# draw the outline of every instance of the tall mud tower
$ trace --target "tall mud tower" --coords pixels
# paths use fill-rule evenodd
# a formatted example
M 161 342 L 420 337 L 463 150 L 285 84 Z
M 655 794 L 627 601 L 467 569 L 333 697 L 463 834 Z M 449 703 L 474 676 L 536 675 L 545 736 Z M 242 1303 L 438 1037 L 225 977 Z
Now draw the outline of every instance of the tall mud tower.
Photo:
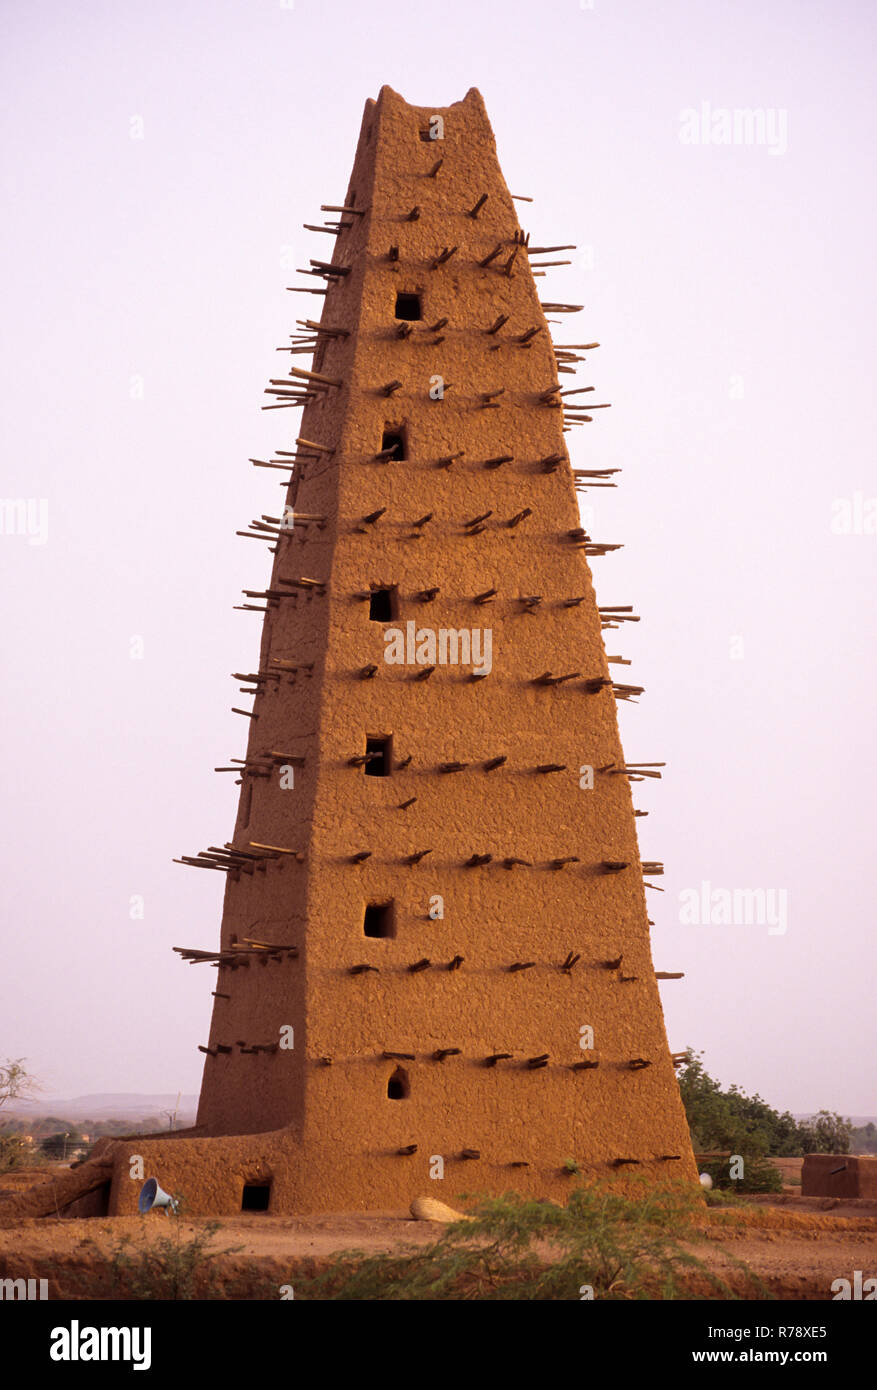
M 615 705 L 636 688 L 613 683 L 587 557 L 605 550 L 582 531 L 566 440 L 588 397 L 565 376 L 583 343 L 554 348 L 549 324 L 570 307 L 540 302 L 528 246 L 500 168 L 480 93 L 442 110 L 410 106 L 387 87 L 366 108 L 349 189 L 309 270 L 319 287 L 296 304 L 315 347 L 312 365 L 271 383 L 277 406 L 305 406 L 281 456 L 293 469 L 285 514 L 254 524 L 275 550 L 269 587 L 249 596 L 266 609 L 259 667 L 248 680 L 255 695 L 234 841 L 201 857 L 228 875 L 220 952 L 184 952 L 220 967 L 196 1130 L 157 1146 L 153 1165 L 164 1188 L 186 1192 L 195 1209 L 225 1211 L 266 1203 L 272 1211 L 404 1207 L 415 1195 L 508 1190 L 563 1196 L 574 1165 L 584 1174 L 697 1178 L 656 987 L 630 780 L 653 770 L 624 764 Z M 610 480 L 596 468 L 585 482 Z

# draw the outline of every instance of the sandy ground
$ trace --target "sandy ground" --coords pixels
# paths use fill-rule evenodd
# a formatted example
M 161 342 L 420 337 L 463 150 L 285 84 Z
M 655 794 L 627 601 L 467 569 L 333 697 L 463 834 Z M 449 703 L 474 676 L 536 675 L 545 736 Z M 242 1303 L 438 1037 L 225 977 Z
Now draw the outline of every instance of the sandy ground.
M 865 1278 L 877 1277 L 877 1201 L 801 1197 L 788 1189 L 783 1196 L 754 1198 L 739 1207 L 711 1209 L 704 1218 L 704 1241 L 688 1247 L 745 1298 L 759 1296 L 740 1273 L 740 1261 L 756 1274 L 772 1296 L 787 1299 L 830 1300 L 832 1281 L 861 1269 Z M 371 1253 L 395 1251 L 406 1245 L 428 1246 L 443 1230 L 432 1222 L 418 1222 L 401 1212 L 338 1213 L 296 1218 L 256 1214 L 222 1219 L 211 1248 L 231 1252 L 218 1258 L 218 1271 L 231 1297 L 279 1297 L 281 1285 L 294 1282 L 299 1272 L 313 1272 L 338 1251 L 354 1248 Z M 73 1299 L 112 1295 L 110 1261 L 121 1237 L 157 1243 L 175 1228 L 185 1240 L 209 1224 L 206 1218 L 175 1220 L 157 1212 L 147 1217 L 48 1218 L 21 1221 L 0 1231 L 0 1278 L 48 1278 L 50 1298 Z M 24 1174 L 3 1188 L 24 1186 Z

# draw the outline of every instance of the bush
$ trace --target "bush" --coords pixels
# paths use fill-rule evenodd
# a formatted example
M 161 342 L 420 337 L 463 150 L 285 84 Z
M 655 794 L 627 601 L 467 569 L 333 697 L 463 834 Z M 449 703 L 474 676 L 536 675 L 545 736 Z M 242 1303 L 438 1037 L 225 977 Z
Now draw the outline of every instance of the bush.
M 575 1188 L 566 1206 L 509 1195 L 481 1200 L 471 1219 L 452 1224 L 431 1246 L 369 1256 L 357 1251 L 341 1252 L 323 1273 L 295 1280 L 295 1299 L 398 1301 L 455 1300 L 580 1300 L 587 1285 L 596 1299 L 613 1300 L 692 1298 L 693 1279 L 713 1297 L 735 1297 L 728 1286 L 679 1243 L 704 1239 L 695 1221 L 704 1212 L 698 1194 L 683 1189 L 648 1191 L 640 1200 L 597 1186 Z
M 731 1176 L 732 1163 L 730 1159 L 700 1160 L 700 1171 L 708 1173 L 712 1179 L 714 1187 L 719 1190 L 751 1194 L 781 1192 L 783 1185 L 782 1175 L 777 1167 L 767 1158 L 761 1155 L 756 1155 L 743 1161 L 743 1175 L 735 1178 Z
M 82 1275 L 77 1296 L 85 1298 L 108 1298 L 118 1300 L 142 1300 L 185 1301 L 199 1299 L 221 1299 L 233 1296 L 217 1278 L 210 1261 L 243 1249 L 241 1245 L 214 1250 L 209 1248 L 222 1224 L 212 1221 L 188 1236 L 178 1217 L 146 1217 L 136 1240 L 129 1235 L 117 1236 L 110 1249 L 108 1262 L 99 1275 Z M 168 1220 L 167 1234 L 152 1240 L 145 1222 Z
M 24 1136 L 17 1133 L 8 1132 L 0 1134 L 0 1174 L 35 1167 L 44 1162 L 43 1156 L 28 1143 Z

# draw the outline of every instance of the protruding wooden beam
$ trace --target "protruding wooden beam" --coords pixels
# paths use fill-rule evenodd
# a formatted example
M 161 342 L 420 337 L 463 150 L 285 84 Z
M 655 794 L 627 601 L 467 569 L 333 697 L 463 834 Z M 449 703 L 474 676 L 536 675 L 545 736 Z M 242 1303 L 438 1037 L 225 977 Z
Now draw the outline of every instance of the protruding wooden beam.
M 581 677 L 581 672 L 574 672 L 559 676 L 554 676 L 549 670 L 534 679 L 532 683 L 540 685 L 551 686 L 556 686 L 570 680 Z
M 479 266 L 483 268 L 487 267 L 503 250 L 503 243 L 499 242 L 496 246 L 485 258 L 478 262 Z

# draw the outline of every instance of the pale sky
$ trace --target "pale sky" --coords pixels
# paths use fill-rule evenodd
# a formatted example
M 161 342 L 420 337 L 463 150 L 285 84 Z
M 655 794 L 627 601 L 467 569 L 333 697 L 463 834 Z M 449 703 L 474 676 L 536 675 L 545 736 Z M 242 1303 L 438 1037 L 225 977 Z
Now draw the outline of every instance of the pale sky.
M 198 1090 L 215 972 L 179 963 L 170 947 L 217 943 L 224 878 L 175 866 L 173 857 L 231 837 L 238 789 L 210 769 L 245 751 L 234 672 L 254 668 L 260 621 L 232 607 L 267 578 L 269 557 L 233 532 L 278 503 L 279 487 L 246 459 L 289 444 L 286 417 L 259 409 L 302 302 L 284 291 L 320 239 L 301 229 L 346 190 L 365 100 L 387 82 L 414 104 L 449 105 L 476 85 L 485 97 L 505 175 L 534 244 L 578 243 L 573 266 L 550 271 L 551 297 L 586 305 L 558 341 L 600 341 L 584 376 L 613 407 L 568 437 L 574 467 L 623 467 L 621 488 L 587 495 L 589 533 L 626 548 L 592 563 L 601 604 L 633 603 L 643 621 L 607 635 L 607 649 L 634 659 L 621 678 L 647 687 L 640 705 L 620 706 L 627 758 L 669 763 L 662 783 L 639 786 L 641 855 L 665 861 L 664 894 L 649 893 L 656 969 L 686 972 L 661 987 L 671 1049 L 702 1049 L 709 1072 L 787 1109 L 877 1113 L 874 911 L 875 469 L 875 8 L 865 0 L 667 0 L 401 4 L 314 0 L 110 0 L 72 5 L 6 0 L 0 21 L 2 59 L 3 499 L 31 499 L 30 534 L 2 534 L 4 802 L 0 1057 L 24 1057 L 48 1093 Z M 769 890 L 788 905 L 784 928 L 680 921 L 682 893 L 711 888 Z M 690 143 L 694 110 L 701 131 L 705 104 L 719 134 L 724 112 L 761 110 L 763 143 Z

